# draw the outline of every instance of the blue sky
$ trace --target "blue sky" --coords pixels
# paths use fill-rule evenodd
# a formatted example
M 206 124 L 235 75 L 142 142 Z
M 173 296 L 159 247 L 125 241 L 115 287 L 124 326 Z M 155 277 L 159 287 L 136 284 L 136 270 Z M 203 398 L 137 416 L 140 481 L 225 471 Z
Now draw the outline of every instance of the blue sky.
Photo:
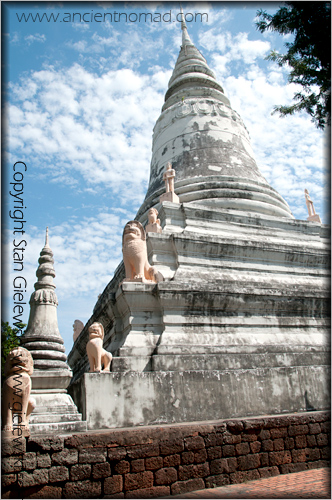
M 39 255 L 44 243 L 46 226 L 49 227 L 50 245 L 54 253 L 57 289 L 59 329 L 64 339 L 67 355 L 72 346 L 72 326 L 75 318 L 85 322 L 89 319 L 98 296 L 113 276 L 113 272 L 122 259 L 121 238 L 124 224 L 134 217 L 146 193 L 149 176 L 153 127 L 160 113 L 168 83 L 181 46 L 181 29 L 176 19 L 180 3 L 37 2 L 27 3 L 3 2 L 6 95 L 4 101 L 6 108 L 4 126 L 6 134 L 2 185 L 3 243 L 8 262 L 3 291 L 4 306 L 1 318 L 12 323 L 13 309 L 13 222 L 7 214 L 14 206 L 8 194 L 15 161 L 24 161 L 28 167 L 24 177 L 25 230 L 24 275 L 28 283 L 26 303 L 32 292 Z M 216 75 L 233 107 L 241 116 L 249 131 L 258 166 L 267 180 L 286 199 L 296 219 L 307 219 L 307 212 L 303 192 L 307 188 L 324 223 L 329 223 L 328 203 L 329 192 L 328 163 L 329 153 L 324 133 L 317 129 L 305 113 L 284 119 L 271 114 L 274 105 L 290 103 L 297 86 L 287 84 L 287 70 L 264 59 L 271 49 L 284 50 L 283 44 L 292 38 L 271 33 L 261 34 L 255 28 L 256 11 L 261 7 L 272 13 L 278 9 L 278 3 L 234 2 L 182 2 L 190 36 Z M 139 14 L 153 13 L 154 22 L 137 21 Z M 30 309 L 26 304 L 22 318 L 27 323 Z M 208 14 L 201 19 L 192 20 L 195 14 Z

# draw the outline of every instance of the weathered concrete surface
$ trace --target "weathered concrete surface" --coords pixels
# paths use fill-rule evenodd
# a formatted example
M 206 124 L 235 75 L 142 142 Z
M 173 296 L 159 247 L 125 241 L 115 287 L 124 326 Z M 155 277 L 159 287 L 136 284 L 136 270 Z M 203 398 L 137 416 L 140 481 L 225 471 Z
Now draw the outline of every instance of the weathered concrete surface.
M 97 303 L 91 321 L 100 320 L 105 326 L 105 347 L 113 353 L 112 373 L 99 379 L 83 373 L 89 369 L 82 345 L 88 340 L 84 329 L 69 356 L 75 382 L 69 390 L 88 422 L 89 428 L 137 425 L 160 422 L 173 422 L 304 410 L 310 408 L 323 409 L 329 406 L 329 266 L 328 228 L 307 222 L 261 215 L 253 217 L 245 213 L 190 204 L 163 203 L 159 210 L 163 234 L 152 233 L 147 236 L 149 260 L 167 279 L 159 284 L 124 283 L 119 287 L 123 274 L 121 266 Z M 102 396 L 108 394 L 107 402 Z

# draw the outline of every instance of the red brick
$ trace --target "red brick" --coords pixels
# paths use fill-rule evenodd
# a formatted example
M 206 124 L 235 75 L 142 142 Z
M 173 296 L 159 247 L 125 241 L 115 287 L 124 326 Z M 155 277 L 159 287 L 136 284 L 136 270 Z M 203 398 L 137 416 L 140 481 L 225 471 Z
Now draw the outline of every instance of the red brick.
M 205 448 L 205 446 L 204 439 L 200 436 L 193 436 L 195 437 L 191 437 L 185 438 L 185 447 L 188 451 L 199 450 Z
M 231 445 L 226 445 L 222 446 L 222 453 L 224 457 L 236 456 L 235 455 L 235 446 Z
M 87 449 L 83 449 L 79 451 L 79 463 L 92 463 L 105 462 L 106 460 L 107 452 L 106 448 L 89 448 Z
M 236 471 L 238 466 L 237 461 L 238 460 L 234 457 L 231 457 L 226 459 L 227 460 L 227 464 L 228 466 L 229 472 L 234 472 Z
M 206 448 L 213 447 L 217 445 L 217 434 L 215 433 L 210 433 L 205 436 L 204 437 L 205 444 Z M 221 437 L 222 439 L 222 436 Z
M 270 437 L 271 435 L 269 430 L 263 429 L 262 429 L 259 434 L 259 436 L 258 434 L 259 439 L 264 440 L 270 439 Z
M 145 463 L 144 459 L 137 459 L 131 461 L 131 472 L 141 472 L 145 470 Z
M 60 452 L 54 453 L 51 455 L 52 461 L 53 464 L 64 465 L 70 465 L 77 464 L 78 460 L 78 451 L 74 449 L 65 449 Z
M 241 483 L 258 479 L 260 479 L 260 475 L 258 471 L 256 470 L 252 470 L 248 471 L 237 471 L 231 474 L 230 473 L 230 477 L 231 483 Z
M 218 459 L 211 461 L 210 466 L 210 470 L 212 475 L 218 475 L 222 474 L 227 473 L 229 472 L 229 468 L 228 464 L 227 459 L 223 458 L 224 459 Z
M 56 436 L 48 437 L 35 436 L 29 438 L 28 443 L 28 449 L 31 451 L 46 451 L 50 450 L 55 451 L 61 451 L 64 447 L 64 438 Z
M 295 445 L 294 438 L 289 438 L 288 436 L 287 439 L 286 437 L 284 441 L 285 447 L 285 449 L 290 450 L 292 450 L 293 449 Z
M 234 434 L 238 434 L 242 432 L 244 428 L 244 426 L 242 422 L 238 420 L 234 420 L 236 421 L 228 421 L 227 424 L 227 428 L 230 432 Z
M 222 451 L 221 446 L 214 446 L 216 447 L 211 447 L 207 449 L 207 455 L 210 461 L 211 460 L 221 458 L 222 454 Z
M 38 498 L 43 499 L 58 499 L 62 498 L 62 487 L 56 486 L 50 486 L 46 485 L 46 486 L 30 488 L 24 490 L 24 496 L 25 498 L 38 499 Z
M 65 466 L 54 466 L 49 469 L 49 481 L 51 482 L 55 482 L 68 481 L 69 479 L 69 472 L 67 467 Z
M 74 482 L 77 481 L 81 481 L 90 477 L 91 471 L 91 465 L 87 464 L 82 464 L 78 465 L 75 465 L 71 467 L 70 472 L 70 480 Z
M 36 453 L 34 452 L 26 452 L 23 457 L 23 469 L 28 470 L 35 470 L 37 467 L 37 462 Z
M 305 450 L 306 456 L 306 460 L 309 461 L 315 461 L 320 459 L 321 458 L 320 451 L 318 448 L 306 448 Z
M 264 467 L 268 466 L 269 464 L 269 454 L 266 452 L 262 453 L 260 453 L 261 466 Z
M 288 431 L 288 435 L 290 436 L 305 435 L 309 433 L 309 429 L 308 425 L 304 424 L 305 425 L 293 425 L 289 426 Z
M 16 483 L 17 479 L 17 474 L 2 474 L 1 477 L 1 484 L 3 488 L 10 486 L 15 483 Z
M 277 466 L 271 466 L 273 467 L 269 467 L 259 468 L 258 470 L 261 478 L 271 477 L 276 476 L 280 474 L 279 470 Z
M 201 478 L 196 478 L 194 479 L 190 479 L 186 481 L 181 481 L 177 482 L 172 485 L 171 486 L 171 494 L 174 495 L 180 495 L 180 494 L 192 491 L 204 489 L 205 488 L 205 484 L 203 479 Z
M 18 472 L 22 470 L 23 465 L 23 461 L 18 457 L 16 456 L 12 456 L 14 457 L 3 457 L 1 463 L 1 468 L 4 474 L 5 473 Z
M 238 468 L 241 472 L 242 471 L 259 468 L 261 464 L 259 453 L 255 455 L 238 456 L 237 460 L 238 464 Z
M 263 440 L 262 443 L 262 451 L 267 451 L 265 452 L 272 451 L 273 451 L 273 441 L 271 440 Z
M 307 443 L 308 447 L 316 447 L 317 445 L 316 436 L 314 435 L 307 435 L 306 438 Z
M 274 439 L 287 437 L 287 427 L 282 427 L 280 428 L 271 428 L 270 430 L 271 438 Z
M 280 465 L 280 470 L 281 474 L 287 474 L 295 472 L 300 472 L 304 470 L 308 469 L 308 465 L 306 463 L 300 462 L 298 463 L 294 463 L 284 464 Z
M 321 448 L 320 452 L 321 454 L 321 458 L 326 460 L 330 460 L 331 452 L 330 448 L 328 447 L 323 447 L 325 448 Z
M 301 435 L 299 436 L 295 436 L 295 447 L 298 448 L 305 448 L 307 445 L 307 440 L 305 435 Z
M 178 477 L 178 475 L 176 469 L 172 467 L 166 467 L 168 468 L 163 468 L 155 472 L 155 483 L 158 485 L 168 485 L 173 483 L 177 481 Z
M 117 448 L 109 448 L 107 452 L 108 454 L 108 458 L 111 462 L 114 461 L 118 461 L 122 460 L 126 457 L 127 453 L 126 449 L 123 447 L 119 447 Z
M 181 454 L 181 458 L 182 464 L 190 464 L 194 463 L 194 461 L 195 457 L 194 452 L 190 451 L 191 452 L 184 452 Z
M 102 463 L 94 464 L 92 470 L 92 478 L 94 479 L 107 478 L 112 475 L 111 474 L 111 469 L 110 465 L 107 461 L 106 463 Z
M 250 448 L 248 442 L 244 442 L 244 443 L 237 444 L 235 447 L 237 456 L 238 455 L 245 455 L 249 453 L 250 453 Z
M 205 477 L 209 475 L 210 475 L 210 470 L 209 465 L 210 464 L 206 463 L 205 464 L 189 465 L 179 466 L 178 473 L 179 479 L 184 481 L 190 479 L 190 478 Z
M 41 454 L 40 452 L 37 452 L 37 457 L 36 455 L 37 461 L 37 467 L 40 468 L 47 468 L 51 466 L 51 458 L 49 454 L 44 454 L 46 453 Z
M 104 498 L 109 499 L 121 499 L 125 497 L 124 493 L 122 492 L 120 493 L 104 495 L 103 499 Z
M 277 438 L 279 439 L 274 439 L 273 443 L 273 447 L 274 451 L 283 451 L 284 449 L 284 440 L 281 438 Z
M 153 472 L 149 471 L 144 471 L 146 472 L 141 472 L 133 474 L 133 473 L 129 474 L 125 474 L 124 479 L 124 490 L 127 491 L 144 488 L 149 488 L 153 486 Z
M 295 463 L 301 462 L 305 462 L 306 460 L 306 454 L 305 449 L 295 450 L 294 448 L 291 452 L 292 456 L 292 461 Z
M 124 460 L 122 460 L 115 465 L 114 469 L 117 474 L 124 474 L 129 473 L 130 469 L 130 464 L 128 461 Z
M 256 453 L 260 452 L 261 446 L 261 442 L 257 441 L 250 443 L 250 448 L 252 453 Z
M 241 441 L 241 434 L 235 434 L 225 433 L 225 435 L 223 437 L 223 443 L 226 444 L 239 444 Z
M 321 427 L 319 423 L 309 423 L 309 430 L 310 434 L 319 434 L 321 431 Z
M 101 482 L 94 482 L 87 480 L 86 481 L 70 482 L 66 483 L 63 489 L 63 494 L 64 498 L 70 498 L 68 499 L 77 498 L 101 498 Z
M 254 432 L 253 431 L 245 434 L 243 434 L 241 436 L 241 441 L 244 442 L 250 442 L 257 441 L 258 437 L 258 435 Z
M 214 488 L 230 484 L 230 480 L 228 475 L 226 474 L 219 474 L 221 475 L 210 476 L 206 478 L 205 479 L 206 488 Z
M 331 432 L 331 422 L 321 422 L 320 426 L 321 428 L 321 432 L 327 433 L 330 434 Z
M 184 449 L 184 444 L 182 440 L 165 440 L 160 443 L 160 454 L 165 455 L 170 455 L 178 453 L 183 451 Z
M 167 467 L 172 467 L 180 465 L 181 461 L 181 458 L 179 454 L 176 454 L 172 455 L 164 457 L 164 466 Z
M 111 494 L 120 493 L 123 489 L 123 479 L 121 475 L 112 475 L 114 476 L 105 479 L 104 484 L 104 493 L 107 494 Z
M 139 445 L 127 448 L 127 453 L 129 458 L 133 458 L 134 459 L 151 457 L 155 456 L 159 456 L 159 446 L 156 444 L 148 444 L 144 445 Z
M 132 491 L 126 493 L 126 498 L 134 498 L 143 499 L 162 497 L 169 496 L 170 494 L 170 487 L 168 486 L 155 486 L 150 488 L 140 489 Z
M 194 453 L 194 463 L 202 463 L 206 462 L 207 458 L 207 453 L 205 449 L 202 449 Z
M 47 484 L 49 480 L 48 470 L 40 469 L 36 469 L 33 473 L 29 473 L 24 471 L 18 474 L 18 485 L 21 487 L 27 487 L 45 484 Z
M 317 445 L 320 447 L 328 445 L 328 439 L 327 434 L 325 434 L 321 433 L 321 434 L 316 435 Z
M 148 470 L 154 470 L 159 469 L 163 467 L 163 458 L 161 457 L 150 457 L 145 459 L 145 469 Z
M 284 451 L 276 452 L 270 452 L 269 455 L 269 462 L 271 466 L 278 465 L 279 465 L 292 462 L 292 458 L 291 453 L 288 449 Z

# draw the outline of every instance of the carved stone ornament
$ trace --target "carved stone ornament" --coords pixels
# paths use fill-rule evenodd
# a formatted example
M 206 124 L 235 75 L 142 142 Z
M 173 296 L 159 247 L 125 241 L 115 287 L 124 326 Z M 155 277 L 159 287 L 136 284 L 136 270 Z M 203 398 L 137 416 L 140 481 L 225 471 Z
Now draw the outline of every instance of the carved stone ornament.
M 310 197 L 308 190 L 309 189 L 304 189 L 306 205 L 307 207 L 309 216 L 307 219 L 308 221 L 313 222 L 317 222 L 321 223 L 321 220 L 319 214 L 316 213 L 313 202 Z
M 163 276 L 154 267 L 149 264 L 147 256 L 146 238 L 144 229 L 141 223 L 137 221 L 129 221 L 125 226 L 123 234 L 123 245 L 122 247 L 126 278 L 122 281 L 127 282 L 132 282 L 155 283 L 163 281 Z
M 78 337 L 82 331 L 84 327 L 84 326 L 83 322 L 79 320 L 75 320 L 73 326 L 73 341 L 75 342 Z
M 5 375 L 5 380 L 3 384 L 2 403 L 2 420 L 3 430 L 2 437 L 7 438 L 16 438 L 19 436 L 30 436 L 29 425 L 29 417 L 36 404 L 34 399 L 30 397 L 31 387 L 31 376 L 33 372 L 33 359 L 31 353 L 26 349 L 22 347 L 16 347 L 7 356 L 4 369 Z
M 101 323 L 95 322 L 88 328 L 89 334 L 89 340 L 87 343 L 86 348 L 90 366 L 90 372 L 110 372 L 110 367 L 112 359 L 112 354 L 103 348 L 104 328 Z
M 169 201 L 174 203 L 178 203 L 180 202 L 179 197 L 175 194 L 174 189 L 174 185 L 175 171 L 172 167 L 172 164 L 168 161 L 165 171 L 163 175 L 163 180 L 165 181 L 166 193 L 165 193 L 160 196 L 160 200 L 161 204 L 164 201 Z
M 145 228 L 145 232 L 147 233 L 149 232 L 162 233 L 162 229 L 160 225 L 160 219 L 158 219 L 158 213 L 157 209 L 153 208 L 150 208 L 148 214 L 148 223 Z

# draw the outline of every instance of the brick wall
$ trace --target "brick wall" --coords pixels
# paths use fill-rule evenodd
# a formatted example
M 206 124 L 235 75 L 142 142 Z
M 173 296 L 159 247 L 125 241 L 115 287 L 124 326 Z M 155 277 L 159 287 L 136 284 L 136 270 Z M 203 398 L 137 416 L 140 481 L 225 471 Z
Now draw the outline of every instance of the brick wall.
M 2 498 L 146 498 L 180 494 L 189 491 L 247 481 L 306 469 L 330 466 L 330 412 L 311 412 L 307 413 L 272 417 L 226 420 L 212 423 L 188 424 L 95 432 L 66 436 L 52 436 L 32 437 L 26 441 L 22 458 L 14 452 L 12 444 L 4 442 L 2 446 Z

